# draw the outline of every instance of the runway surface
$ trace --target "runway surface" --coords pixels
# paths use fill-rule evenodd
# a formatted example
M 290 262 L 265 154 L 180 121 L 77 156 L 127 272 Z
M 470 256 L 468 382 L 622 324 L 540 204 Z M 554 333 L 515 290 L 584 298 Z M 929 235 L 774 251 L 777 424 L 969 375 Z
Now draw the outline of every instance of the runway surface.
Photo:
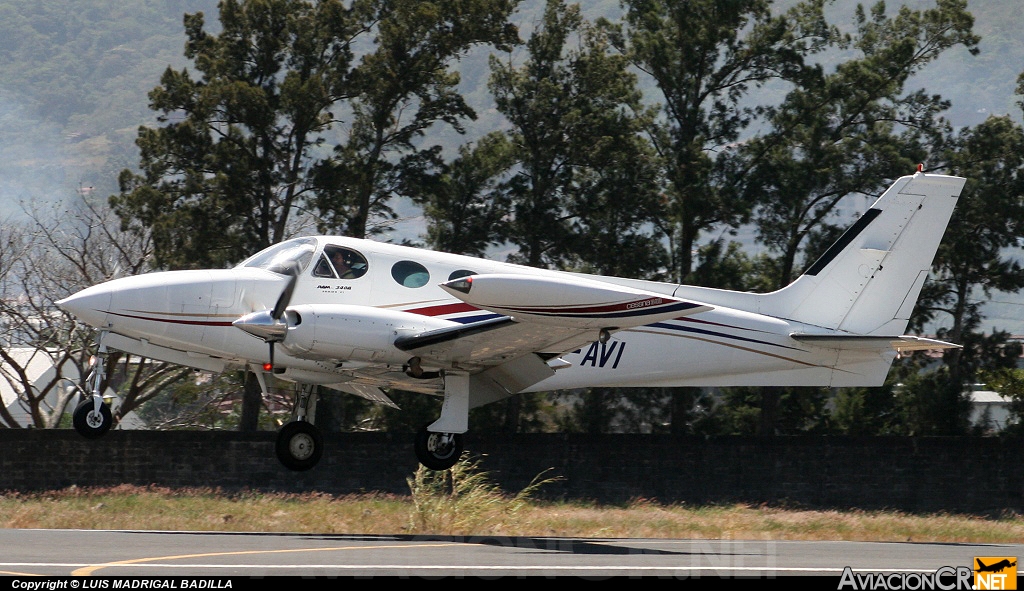
M 673 578 L 774 577 L 797 575 L 840 576 L 846 566 L 854 572 L 933 573 L 942 567 L 971 567 L 975 556 L 1023 556 L 1024 544 L 982 544 L 777 541 L 759 540 L 605 539 L 522 537 L 485 537 L 281 534 L 251 533 L 0 529 L 0 576 L 17 578 L 35 576 L 167 577 L 200 576 L 220 577 L 315 576 L 368 577 L 378 576 L 441 577 L 650 577 Z

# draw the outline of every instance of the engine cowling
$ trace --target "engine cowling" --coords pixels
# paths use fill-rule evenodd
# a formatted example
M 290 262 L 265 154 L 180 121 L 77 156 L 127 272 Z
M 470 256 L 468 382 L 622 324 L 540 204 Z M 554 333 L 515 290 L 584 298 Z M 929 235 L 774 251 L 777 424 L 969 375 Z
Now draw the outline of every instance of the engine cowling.
M 281 345 L 288 353 L 296 357 L 311 359 L 353 360 L 379 363 L 402 364 L 409 360 L 409 353 L 396 349 L 393 344 L 398 337 L 450 326 L 453 322 L 401 311 L 341 304 L 308 304 L 289 307 L 284 316 L 289 327 Z

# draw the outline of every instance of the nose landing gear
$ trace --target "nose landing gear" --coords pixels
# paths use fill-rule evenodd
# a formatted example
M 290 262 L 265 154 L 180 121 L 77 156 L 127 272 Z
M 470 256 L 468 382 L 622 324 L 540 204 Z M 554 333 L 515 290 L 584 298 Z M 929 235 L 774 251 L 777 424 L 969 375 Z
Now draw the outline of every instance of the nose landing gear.
M 113 419 L 109 406 L 104 403 L 101 393 L 105 369 L 106 345 L 102 342 L 106 332 L 102 331 L 97 338 L 97 354 L 93 359 L 93 370 L 88 379 L 91 387 L 91 396 L 81 401 L 73 412 L 73 426 L 80 435 L 89 439 L 95 439 L 101 437 L 112 427 Z

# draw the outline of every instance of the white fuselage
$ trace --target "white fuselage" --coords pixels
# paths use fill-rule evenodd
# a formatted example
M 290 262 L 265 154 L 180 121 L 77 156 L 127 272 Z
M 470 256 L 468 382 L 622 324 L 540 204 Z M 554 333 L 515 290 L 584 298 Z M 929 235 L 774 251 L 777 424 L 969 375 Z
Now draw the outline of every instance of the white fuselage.
M 455 275 L 507 273 L 603 281 L 671 296 L 679 285 L 550 271 L 475 258 L 340 237 L 320 237 L 296 283 L 289 310 L 302 315 L 304 308 L 329 309 L 301 339 L 289 336 L 277 353 L 275 369 L 283 378 L 326 384 L 357 380 L 380 385 L 441 392 L 440 384 L 426 384 L 406 377 L 401 368 L 409 356 L 391 345 L 399 336 L 501 316 L 459 301 L 438 286 Z M 531 391 L 598 386 L 719 386 L 773 383 L 828 386 L 878 385 L 896 352 L 844 351 L 799 343 L 789 335 L 815 328 L 792 321 L 707 303 L 714 307 L 707 311 L 619 331 L 606 343 L 595 342 L 563 355 L 556 374 L 526 389 Z M 115 280 L 81 291 L 60 304 L 84 321 L 110 333 L 110 346 L 140 355 L 212 370 L 259 365 L 269 360 L 268 344 L 232 325 L 240 316 L 273 307 L 287 280 L 282 274 L 244 265 L 224 270 L 161 272 Z M 317 277 L 311 273 L 326 244 L 357 250 L 366 259 L 368 270 L 358 278 Z M 412 281 L 405 273 L 410 267 L 420 271 Z

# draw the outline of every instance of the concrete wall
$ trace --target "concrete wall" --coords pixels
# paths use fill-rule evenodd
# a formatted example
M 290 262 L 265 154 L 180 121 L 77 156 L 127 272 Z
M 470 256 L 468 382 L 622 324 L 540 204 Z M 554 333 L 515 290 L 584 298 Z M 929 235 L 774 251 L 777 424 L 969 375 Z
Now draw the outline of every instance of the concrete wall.
M 563 479 L 543 486 L 538 496 L 553 499 L 578 499 L 617 504 L 641 497 L 667 503 L 705 504 L 737 502 L 823 508 L 897 509 L 905 511 L 997 514 L 1005 511 L 1024 512 L 1024 470 L 1020 470 L 1019 457 L 1024 441 L 1009 438 L 739 437 L 705 439 L 639 435 L 598 436 L 547 434 L 504 437 L 467 436 L 467 449 L 478 457 L 491 480 L 510 492 L 518 492 L 540 473 Z M 416 469 L 411 436 L 370 433 L 325 435 L 325 458 L 310 472 L 293 473 L 282 467 L 274 456 L 275 433 L 112 431 L 99 440 L 85 440 L 72 431 L 0 430 L 0 490 L 42 490 L 78 486 L 128 484 L 294 492 L 318 491 L 333 494 L 368 492 L 408 493 L 406 480 Z

